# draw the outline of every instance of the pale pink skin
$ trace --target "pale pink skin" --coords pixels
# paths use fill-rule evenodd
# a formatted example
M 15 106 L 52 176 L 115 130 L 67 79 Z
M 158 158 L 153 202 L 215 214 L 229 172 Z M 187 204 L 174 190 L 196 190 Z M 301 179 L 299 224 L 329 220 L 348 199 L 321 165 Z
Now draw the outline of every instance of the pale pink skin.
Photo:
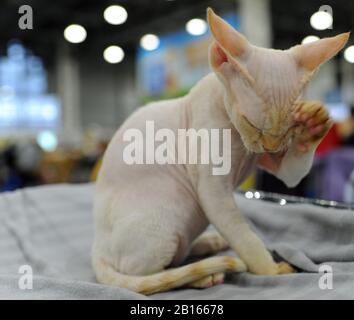
M 147 275 L 159 272 L 171 265 L 178 265 L 188 256 L 191 244 L 205 229 L 211 223 L 246 264 L 250 272 L 267 275 L 278 273 L 277 265 L 263 243 L 250 228 L 237 207 L 233 193 L 235 189 L 259 164 L 282 180 L 289 186 L 294 186 L 310 171 L 315 149 L 320 141 L 303 146 L 284 142 L 286 147 L 275 162 L 264 152 L 255 153 L 245 148 L 245 143 L 251 138 L 237 131 L 235 124 L 237 113 L 231 114 L 236 107 L 236 101 L 230 100 L 230 89 L 234 96 L 242 97 L 243 104 L 239 107 L 255 122 L 263 123 L 261 118 L 262 114 L 255 109 L 258 101 L 251 92 L 247 95 L 236 84 L 242 84 L 238 74 L 233 71 L 223 57 L 217 56 L 217 50 L 211 52 L 211 64 L 214 72 L 204 78 L 183 98 L 153 103 L 138 110 L 127 120 L 114 136 L 105 154 L 97 182 L 94 208 L 95 226 L 95 237 L 93 249 L 93 259 L 103 259 L 113 265 L 117 272 L 132 275 Z M 231 170 L 228 175 L 212 175 L 212 165 L 127 165 L 123 160 L 123 151 L 128 142 L 123 142 L 123 135 L 126 129 L 135 128 L 145 132 L 146 120 L 154 120 L 156 129 L 169 128 L 177 134 L 177 129 L 185 128 L 232 129 Z M 285 51 L 269 50 L 273 58 L 262 60 L 264 49 L 246 45 L 242 39 L 243 51 L 249 50 L 253 53 L 246 59 L 240 58 L 239 62 L 254 76 L 268 65 L 268 61 L 273 61 L 273 69 L 266 71 L 280 74 L 283 70 L 287 70 L 287 76 L 296 88 L 305 70 L 296 63 L 296 56 L 302 53 L 303 48 Z M 284 83 L 283 78 L 273 77 L 270 83 L 255 83 L 261 88 L 270 88 L 265 91 L 274 106 L 280 105 L 280 98 L 286 105 L 289 98 L 287 91 L 282 87 Z M 316 133 L 318 124 L 300 114 L 292 115 L 288 112 L 290 116 Z M 322 47 L 323 41 L 318 48 L 311 46 L 304 47 L 305 51 L 317 52 L 331 48 Z M 226 88 L 220 77 L 227 75 L 230 86 Z M 219 20 L 213 28 L 227 28 Z M 317 67 L 331 56 L 327 56 L 318 62 Z M 301 59 L 302 64 L 309 65 L 308 60 Z M 238 33 L 232 35 L 237 44 Z M 262 151 L 262 145 L 258 144 L 255 148 Z
M 237 132 L 230 122 L 223 103 L 223 88 L 214 74 L 210 74 L 198 83 L 192 92 L 184 98 L 151 104 L 135 112 L 116 133 L 107 149 L 96 186 L 95 209 L 95 222 L 96 228 L 94 253 L 104 257 L 114 265 L 116 269 L 123 273 L 135 275 L 146 275 L 160 271 L 172 263 L 177 265 L 188 255 L 192 241 L 204 231 L 211 222 L 253 272 L 263 274 L 276 273 L 275 263 L 263 244 L 245 222 L 234 201 L 233 191 L 254 169 L 261 154 L 250 153 L 246 150 Z M 212 165 L 126 165 L 122 158 L 123 150 L 127 143 L 123 141 L 123 132 L 129 128 L 136 128 L 145 133 L 146 120 L 155 120 L 155 128 L 170 128 L 176 132 L 180 128 L 228 128 L 232 130 L 232 162 L 230 174 L 217 176 L 211 174 Z M 309 170 L 312 162 L 313 150 L 294 160 L 290 155 L 282 165 L 288 168 L 288 175 L 285 180 L 289 184 L 296 184 Z M 295 166 L 297 170 L 292 170 L 290 166 Z

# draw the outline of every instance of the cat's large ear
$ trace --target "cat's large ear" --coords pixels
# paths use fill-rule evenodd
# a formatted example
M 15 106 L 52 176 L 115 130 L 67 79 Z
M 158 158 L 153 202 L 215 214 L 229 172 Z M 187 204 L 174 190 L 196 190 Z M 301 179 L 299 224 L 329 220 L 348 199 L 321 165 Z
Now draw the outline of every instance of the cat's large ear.
M 349 32 L 343 33 L 336 36 L 335 37 L 325 38 L 306 44 L 296 46 L 290 49 L 299 65 L 309 71 L 313 71 L 319 67 L 322 64 L 330 59 L 334 56 L 344 47 L 348 40 L 350 34 Z
M 207 8 L 207 14 L 209 27 L 215 41 L 214 42 L 211 48 L 211 63 L 213 67 L 217 67 L 222 63 L 227 61 L 229 55 L 234 58 L 241 57 L 247 54 L 250 50 L 250 45 L 246 38 L 232 27 L 227 22 L 217 15 L 214 12 L 211 8 Z

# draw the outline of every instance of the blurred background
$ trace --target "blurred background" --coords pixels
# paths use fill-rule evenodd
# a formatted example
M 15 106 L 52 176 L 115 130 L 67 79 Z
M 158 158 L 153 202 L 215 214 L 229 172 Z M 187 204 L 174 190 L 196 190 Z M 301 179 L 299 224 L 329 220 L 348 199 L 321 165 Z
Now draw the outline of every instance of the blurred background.
M 206 8 L 210 6 L 250 40 L 255 45 L 285 49 L 302 42 L 308 42 L 354 29 L 354 2 L 342 0 L 321 1 L 313 0 L 192 0 L 63 0 L 50 2 L 43 0 L 2 0 L 0 4 L 0 192 L 41 184 L 86 182 L 95 180 L 101 157 L 113 133 L 131 113 L 146 102 L 184 95 L 201 78 L 209 72 L 207 53 L 210 37 L 205 20 Z M 295 189 L 287 189 L 282 182 L 263 172 L 256 172 L 242 185 L 243 189 L 254 189 L 337 201 L 354 202 L 354 40 L 352 36 L 347 46 L 339 55 L 323 66 L 306 91 L 307 98 L 324 101 L 336 123 L 317 151 L 314 166 L 309 176 Z

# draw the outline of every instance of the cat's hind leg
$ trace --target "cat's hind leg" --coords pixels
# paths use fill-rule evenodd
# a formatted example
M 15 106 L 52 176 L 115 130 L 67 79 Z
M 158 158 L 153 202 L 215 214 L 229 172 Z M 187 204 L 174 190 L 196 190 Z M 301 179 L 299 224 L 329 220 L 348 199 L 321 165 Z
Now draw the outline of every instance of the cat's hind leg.
M 217 253 L 218 252 L 223 251 L 229 248 L 229 244 L 226 241 L 218 232 L 214 231 L 207 231 L 202 234 L 192 243 L 191 248 L 189 255 L 192 256 L 200 256 Z
M 192 244 L 189 256 L 200 256 L 217 253 L 218 252 L 223 251 L 229 248 L 229 246 L 225 239 L 216 231 L 207 231 L 198 237 Z M 192 288 L 199 288 L 199 289 L 211 287 L 215 285 L 221 284 L 224 282 L 225 274 L 224 272 L 220 272 L 208 276 L 188 284 L 187 287 Z

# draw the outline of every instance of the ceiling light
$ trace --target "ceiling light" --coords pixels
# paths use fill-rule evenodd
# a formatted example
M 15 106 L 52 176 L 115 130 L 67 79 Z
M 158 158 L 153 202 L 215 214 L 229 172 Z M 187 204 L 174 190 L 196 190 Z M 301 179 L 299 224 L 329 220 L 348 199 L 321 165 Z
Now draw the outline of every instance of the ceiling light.
M 306 37 L 302 40 L 302 44 L 306 44 L 309 43 L 314 42 L 320 39 L 319 37 L 312 35 L 310 35 Z
M 116 25 L 122 24 L 127 20 L 128 14 L 125 8 L 121 6 L 117 5 L 113 5 L 108 7 L 107 7 L 104 12 L 104 18 L 107 22 L 111 24 Z
M 114 45 L 108 47 L 104 50 L 103 55 L 104 59 L 109 63 L 115 64 L 120 62 L 123 60 L 124 56 L 124 52 L 122 48 L 118 46 Z
M 348 62 L 353 63 L 354 63 L 354 47 L 353 45 L 349 47 L 344 51 L 344 57 Z
M 140 43 L 141 47 L 145 49 L 146 50 L 151 51 L 157 49 L 159 45 L 160 41 L 158 37 L 156 35 L 152 34 L 146 34 L 141 38 Z
M 310 19 L 310 23 L 312 27 L 318 30 L 324 30 L 330 27 L 331 27 L 332 23 L 333 23 L 333 19 L 332 15 L 327 12 L 323 11 L 318 11 L 313 14 Z
M 64 36 L 67 41 L 73 43 L 80 43 L 84 41 L 86 39 L 87 33 L 85 29 L 85 28 L 80 25 L 76 24 L 72 24 L 65 28 L 64 32 Z
M 207 24 L 205 20 L 195 18 L 197 19 L 191 19 L 191 20 L 187 22 L 186 27 L 187 32 L 195 36 L 201 35 L 207 32 Z

